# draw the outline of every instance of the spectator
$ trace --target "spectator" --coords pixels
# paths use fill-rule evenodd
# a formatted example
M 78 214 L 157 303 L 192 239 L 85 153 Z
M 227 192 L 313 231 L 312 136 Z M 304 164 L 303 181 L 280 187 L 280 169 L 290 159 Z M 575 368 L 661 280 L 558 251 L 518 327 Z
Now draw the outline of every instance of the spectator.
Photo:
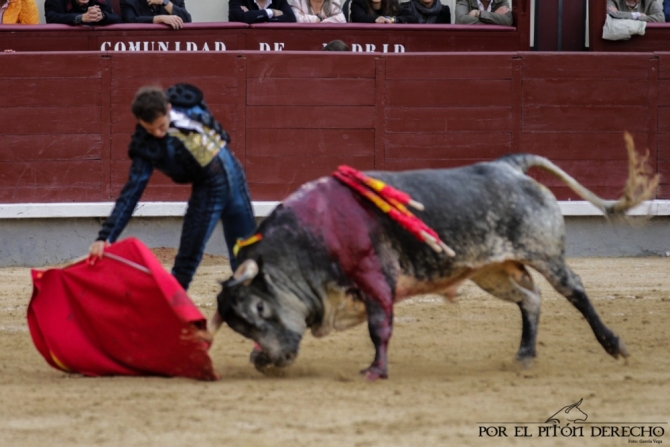
M 615 19 L 629 19 L 650 22 L 665 22 L 664 12 L 660 4 L 655 0 L 608 0 L 607 3 L 608 14 Z M 666 8 L 668 7 L 666 0 Z
M 406 21 L 402 23 L 440 24 L 451 24 L 451 14 L 449 6 L 443 4 L 438 0 L 410 0 L 401 5 L 402 9 L 401 15 Z
M 489 24 L 513 26 L 513 17 L 508 0 L 457 0 L 456 7 L 456 24 Z
M 228 147 L 229 137 L 209 110 L 199 89 L 189 84 L 177 84 L 165 92 L 155 87 L 142 87 L 134 98 L 131 108 L 137 124 L 129 146 L 129 155 L 132 160 L 129 177 L 118 198 L 111 214 L 104 222 L 96 240 L 89 249 L 91 261 L 103 255 L 105 247 L 116 241 L 128 222 L 154 170 L 159 170 L 178 183 L 191 183 L 191 194 L 183 224 L 179 249 L 171 272 L 183 288 L 187 289 L 202 258 L 206 244 L 219 220 L 222 224 L 233 270 L 237 265 L 233 250 L 238 238 L 247 238 L 254 232 L 256 225 L 245 176 L 241 166 Z
M 229 0 L 229 22 L 243 22 L 249 24 L 267 22 L 296 22 L 296 18 L 290 5 L 287 0 Z
M 670 0 L 664 0 L 663 6 L 664 10 L 665 20 L 666 22 L 670 22 Z
M 34 0 L 0 0 L 0 24 L 39 24 L 39 14 L 38 9 Z
M 298 23 L 347 23 L 340 4 L 338 0 L 292 0 L 291 6 Z
M 341 40 L 334 40 L 326 44 L 322 50 L 323 51 L 350 51 L 349 47 L 346 43 Z
M 401 9 L 397 0 L 351 0 L 350 15 L 349 22 L 368 23 L 408 23 L 409 17 L 405 15 L 410 9 Z
M 121 18 L 113 11 L 110 3 L 106 0 L 45 0 L 45 13 L 46 23 L 54 23 L 74 25 L 107 25 L 121 22 Z
M 182 28 L 184 23 L 191 23 L 191 16 L 187 11 L 183 0 L 121 0 L 120 3 L 122 18 L 124 23 L 161 23 L 176 29 Z

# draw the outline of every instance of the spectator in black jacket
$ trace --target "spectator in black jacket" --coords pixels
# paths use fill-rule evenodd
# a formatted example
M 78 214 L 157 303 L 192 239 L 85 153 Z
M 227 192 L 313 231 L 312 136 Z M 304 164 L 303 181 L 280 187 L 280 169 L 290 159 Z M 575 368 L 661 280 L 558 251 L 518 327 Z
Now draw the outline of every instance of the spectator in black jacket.
M 404 11 L 402 14 L 408 16 L 408 23 L 435 24 L 451 24 L 451 14 L 449 6 L 441 4 L 440 0 L 410 0 L 401 5 Z
M 243 22 L 248 24 L 268 22 L 296 22 L 296 18 L 290 5 L 287 0 L 229 0 L 229 22 Z
M 191 16 L 187 11 L 185 7 L 184 0 L 121 0 L 120 4 L 123 22 L 128 23 L 161 23 L 176 29 L 182 28 L 184 23 L 191 23 Z
M 397 0 L 352 0 L 350 8 L 350 16 L 347 21 L 362 23 L 418 23 L 412 21 L 413 19 L 407 15 L 409 9 L 401 8 Z
M 121 18 L 114 12 L 108 0 L 45 0 L 45 15 L 46 23 L 53 23 L 75 25 L 107 25 L 121 22 Z

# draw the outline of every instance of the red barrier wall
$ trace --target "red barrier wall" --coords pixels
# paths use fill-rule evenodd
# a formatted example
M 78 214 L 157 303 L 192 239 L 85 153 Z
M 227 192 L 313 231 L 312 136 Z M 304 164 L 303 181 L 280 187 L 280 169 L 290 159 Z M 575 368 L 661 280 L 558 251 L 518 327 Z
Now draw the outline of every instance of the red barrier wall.
M 178 32 L 161 25 L 145 24 L 121 24 L 98 27 L 58 25 L 3 25 L 0 29 L 0 51 L 11 49 L 17 51 L 104 51 L 117 52 L 178 51 L 184 52 L 197 51 L 215 52 L 245 50 L 256 51 L 319 51 L 328 42 L 335 39 L 344 39 L 356 52 L 427 52 L 524 51 L 530 49 L 530 12 L 527 0 L 519 0 L 514 10 L 515 26 L 436 25 L 376 24 L 297 24 L 269 23 L 249 26 L 243 23 L 188 23 Z
M 664 177 L 658 198 L 670 198 L 667 185 L 670 174 L 670 53 L 623 54 L 585 53 L 358 54 L 323 52 L 299 52 L 155 53 L 139 54 L 117 53 L 84 53 L 0 54 L 0 202 L 108 201 L 114 199 L 127 178 L 127 145 L 135 125 L 128 106 L 137 87 L 148 84 L 167 85 L 177 82 L 191 82 L 201 87 L 210 106 L 232 137 L 232 148 L 245 166 L 254 200 L 280 200 L 302 183 L 329 173 L 342 162 L 361 169 L 403 169 L 457 166 L 498 157 L 510 152 L 526 151 L 548 156 L 596 193 L 614 199 L 622 189 L 627 167 L 621 132 L 632 131 L 639 148 L 649 147 L 652 163 Z M 184 200 L 190 191 L 156 174 L 143 200 Z M 560 199 L 578 198 L 555 180 L 542 177 Z
M 644 36 L 632 36 L 630 40 L 614 41 L 606 40 L 602 39 L 602 32 L 606 17 L 607 0 L 589 0 L 589 39 L 591 51 L 645 52 L 660 52 L 670 50 L 670 23 L 647 23 Z

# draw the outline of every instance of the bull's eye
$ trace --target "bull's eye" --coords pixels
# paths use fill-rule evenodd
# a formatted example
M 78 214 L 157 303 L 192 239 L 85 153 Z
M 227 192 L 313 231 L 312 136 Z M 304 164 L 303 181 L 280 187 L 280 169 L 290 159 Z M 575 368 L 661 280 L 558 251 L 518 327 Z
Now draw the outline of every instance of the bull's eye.
M 256 305 L 256 310 L 258 315 L 262 317 L 263 316 L 264 308 L 264 303 L 261 301 L 259 301 Z

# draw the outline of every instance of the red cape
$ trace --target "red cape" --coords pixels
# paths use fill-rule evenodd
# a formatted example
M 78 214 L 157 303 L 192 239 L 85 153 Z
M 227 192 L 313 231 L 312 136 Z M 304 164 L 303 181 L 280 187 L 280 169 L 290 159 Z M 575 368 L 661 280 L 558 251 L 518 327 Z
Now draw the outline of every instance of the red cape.
M 113 375 L 149 375 L 180 376 L 204 380 L 217 379 L 208 351 L 211 342 L 201 336 L 206 328 L 205 318 L 173 276 L 166 271 L 148 248 L 136 239 L 129 238 L 107 247 L 105 253 L 117 258 L 102 257 L 92 266 L 85 260 L 61 269 L 32 270 L 33 294 L 28 309 L 28 322 L 33 342 L 40 353 L 51 366 L 60 370 L 92 376 Z M 132 266 L 117 259 L 122 258 L 137 265 Z

